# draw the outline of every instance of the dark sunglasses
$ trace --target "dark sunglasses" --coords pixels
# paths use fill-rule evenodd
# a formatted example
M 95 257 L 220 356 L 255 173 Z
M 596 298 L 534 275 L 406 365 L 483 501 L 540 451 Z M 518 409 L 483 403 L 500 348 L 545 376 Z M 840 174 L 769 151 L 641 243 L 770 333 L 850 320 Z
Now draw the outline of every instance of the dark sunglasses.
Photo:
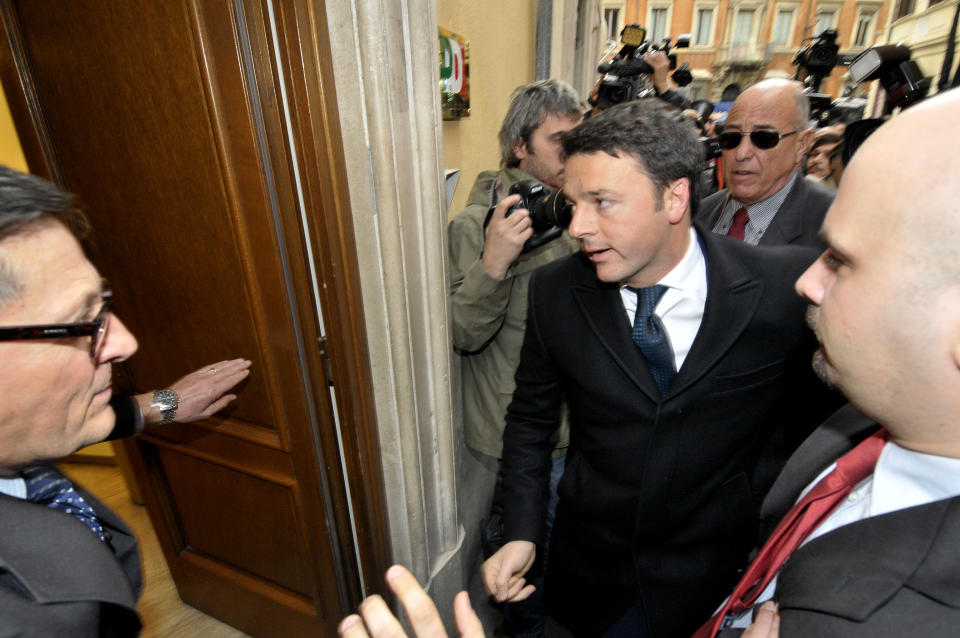
M 109 317 L 112 292 L 105 279 L 102 286 L 101 296 L 103 303 L 100 310 L 94 319 L 88 322 L 82 322 L 11 327 L 0 327 L 0 341 L 59 339 L 74 337 L 92 337 L 90 349 L 90 356 L 95 360 L 103 344 Z
M 778 145 L 780 140 L 798 132 L 797 130 L 782 134 L 775 131 L 763 130 L 755 130 L 748 134 L 752 144 L 757 148 L 765 150 L 773 148 Z M 731 150 L 738 147 L 745 133 L 738 131 L 726 131 L 717 136 L 718 143 L 721 148 L 725 150 Z

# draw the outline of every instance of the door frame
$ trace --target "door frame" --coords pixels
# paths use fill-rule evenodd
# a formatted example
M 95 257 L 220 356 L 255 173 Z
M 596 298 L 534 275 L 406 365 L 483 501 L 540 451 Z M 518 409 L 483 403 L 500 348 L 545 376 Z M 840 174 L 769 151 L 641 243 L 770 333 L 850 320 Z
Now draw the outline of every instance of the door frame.
M 296 245 L 288 247 L 286 259 L 312 258 L 318 286 L 302 281 L 294 282 L 298 295 L 296 309 L 305 336 L 318 334 L 320 325 L 326 332 L 326 350 L 303 343 L 309 378 L 323 381 L 335 390 L 336 414 L 329 417 L 340 425 L 340 433 L 316 431 L 325 449 L 340 450 L 341 467 L 326 467 L 327 475 L 342 485 L 333 487 L 328 523 L 336 532 L 345 563 L 356 564 L 357 569 L 344 568 L 342 575 L 346 591 L 341 601 L 344 613 L 350 611 L 367 592 L 382 590 L 380 577 L 390 560 L 383 480 L 379 465 L 379 440 L 360 284 L 358 257 L 352 237 L 354 228 L 343 155 L 335 86 L 330 61 L 324 0 L 299 0 L 289 3 L 249 0 L 233 0 L 233 15 L 279 9 L 271 24 L 277 47 L 254 60 L 255 72 L 270 81 L 250 85 L 262 105 L 275 103 L 274 88 L 284 86 L 291 96 L 287 131 L 282 142 L 271 136 L 268 150 L 279 181 L 288 192 L 300 190 L 302 209 L 292 210 L 285 221 L 300 229 Z M 17 33 L 0 41 L 0 77 L 30 171 L 63 186 L 64 182 L 44 122 L 40 101 L 29 80 L 17 71 L 25 56 Z M 312 387 L 313 410 L 327 410 L 329 387 Z M 6 25 L 16 27 L 11 1 L 0 2 L 0 17 Z M 297 175 L 292 166 L 311 167 Z M 320 307 L 327 312 L 326 322 L 320 319 Z M 192 0 L 192 4 L 195 10 L 204 0 Z M 352 498 L 340 498 L 344 488 Z

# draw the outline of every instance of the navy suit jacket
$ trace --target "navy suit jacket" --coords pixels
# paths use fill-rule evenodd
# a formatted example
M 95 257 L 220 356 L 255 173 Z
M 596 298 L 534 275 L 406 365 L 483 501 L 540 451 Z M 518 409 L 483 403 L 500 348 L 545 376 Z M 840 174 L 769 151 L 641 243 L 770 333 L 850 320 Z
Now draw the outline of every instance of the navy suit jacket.
M 890 638 L 908 636 L 943 638 L 960 636 L 960 549 L 960 496 L 872 517 L 838 528 L 805 544 L 788 559 L 781 571 L 775 595 L 781 610 L 780 638 L 819 637 L 852 637 Z M 812 434 L 789 461 L 763 504 L 764 527 L 770 531 L 797 499 L 801 491 L 829 465 L 879 427 L 876 423 L 849 405 L 841 409 Z M 730 631 L 719 634 L 724 638 L 740 634 Z
M 791 245 L 812 246 L 821 250 L 825 249 L 826 245 L 819 233 L 825 216 L 835 196 L 834 192 L 807 179 L 801 174 L 796 177 L 795 182 L 783 203 L 760 240 L 759 246 Z M 695 219 L 706 229 L 712 229 L 721 216 L 724 204 L 727 200 L 728 190 L 724 189 L 703 199 Z
M 552 434 L 558 423 L 562 397 L 570 407 L 571 439 L 564 474 L 559 485 L 560 503 L 553 529 L 544 591 L 552 614 L 580 636 L 599 635 L 640 597 L 653 637 L 689 636 L 713 611 L 736 581 L 736 572 L 757 540 L 759 503 L 789 454 L 840 400 L 813 377 L 809 361 L 816 344 L 804 321 L 805 304 L 793 291 L 794 281 L 817 256 L 814 249 L 798 247 L 760 248 L 708 233 L 700 234 L 707 263 L 708 293 L 700 330 L 666 397 L 661 397 L 643 356 L 631 340 L 631 330 L 617 286 L 598 282 L 592 264 L 580 253 L 539 268 L 531 278 L 527 324 L 515 394 L 507 412 L 503 454 L 505 539 L 542 542 Z

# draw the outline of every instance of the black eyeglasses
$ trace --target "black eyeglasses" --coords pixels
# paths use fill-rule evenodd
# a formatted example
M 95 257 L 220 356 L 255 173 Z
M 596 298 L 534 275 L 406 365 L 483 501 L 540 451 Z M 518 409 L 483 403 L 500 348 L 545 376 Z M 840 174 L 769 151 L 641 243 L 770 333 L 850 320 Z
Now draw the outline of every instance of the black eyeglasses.
M 797 130 L 782 134 L 775 131 L 765 130 L 755 130 L 748 134 L 738 131 L 726 131 L 717 136 L 717 140 L 720 147 L 725 150 L 731 150 L 737 148 L 745 135 L 749 135 L 751 142 L 756 148 L 765 150 L 773 148 L 778 145 L 780 140 L 798 132 Z
M 91 358 L 96 359 L 103 344 L 106 332 L 112 298 L 112 292 L 107 282 L 103 280 L 101 295 L 103 303 L 99 312 L 92 321 L 84 322 L 24 326 L 14 327 L 0 327 L 0 341 L 59 339 L 73 337 L 92 337 L 90 349 Z

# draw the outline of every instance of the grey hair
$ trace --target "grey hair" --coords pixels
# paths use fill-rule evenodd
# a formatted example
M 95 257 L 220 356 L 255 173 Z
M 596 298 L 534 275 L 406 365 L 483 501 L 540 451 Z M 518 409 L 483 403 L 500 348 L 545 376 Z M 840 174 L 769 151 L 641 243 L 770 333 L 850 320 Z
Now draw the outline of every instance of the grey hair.
M 501 156 L 501 166 L 510 167 L 516 165 L 519 161 L 514 152 L 514 148 L 521 142 L 526 142 L 549 115 L 574 118 L 582 117 L 581 101 L 573 88 L 564 81 L 553 79 L 546 79 L 523 85 L 514 90 L 509 107 L 499 131 L 499 141 Z
M 76 207 L 73 196 L 46 180 L 14 170 L 5 166 L 0 166 L 0 241 L 29 232 L 39 223 L 53 220 L 64 224 L 79 240 L 87 234 L 89 226 L 85 217 Z M 0 252 L 0 307 L 19 296 L 23 290 L 15 267 Z

